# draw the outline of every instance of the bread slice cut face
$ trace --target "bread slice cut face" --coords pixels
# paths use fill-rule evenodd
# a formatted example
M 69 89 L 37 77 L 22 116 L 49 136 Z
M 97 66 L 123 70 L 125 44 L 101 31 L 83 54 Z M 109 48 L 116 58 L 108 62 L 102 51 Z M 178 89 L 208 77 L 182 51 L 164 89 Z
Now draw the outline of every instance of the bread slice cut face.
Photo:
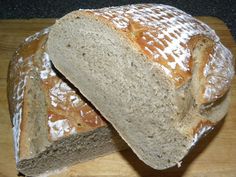
M 228 109 L 229 103 L 228 93 L 234 72 L 232 54 L 220 42 L 218 37 L 213 30 L 203 23 L 182 11 L 170 6 L 154 4 L 138 4 L 132 5 L 91 10 L 83 10 L 75 11 L 58 20 L 51 28 L 47 44 L 47 50 L 53 63 L 58 70 L 79 89 L 82 94 L 88 99 L 115 128 L 140 159 L 150 166 L 156 169 L 164 169 L 177 165 L 196 143 L 201 135 L 212 129 L 216 122 L 223 118 Z

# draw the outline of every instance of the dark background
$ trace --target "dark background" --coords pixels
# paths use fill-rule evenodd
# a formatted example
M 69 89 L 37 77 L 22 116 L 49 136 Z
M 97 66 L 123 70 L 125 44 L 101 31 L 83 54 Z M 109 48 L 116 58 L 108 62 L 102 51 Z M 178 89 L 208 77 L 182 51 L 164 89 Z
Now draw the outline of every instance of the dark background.
M 236 0 L 200 0 L 196 1 L 192 0 L 155 0 L 129 0 L 131 1 L 123 0 L 0 0 L 0 19 L 13 19 L 20 18 L 18 19 L 39 18 L 58 18 L 73 10 L 84 8 L 98 8 L 110 6 L 121 5 L 135 3 L 159 3 L 171 5 L 176 7 L 194 16 L 214 16 L 219 18 L 225 22 L 230 29 L 236 41 Z

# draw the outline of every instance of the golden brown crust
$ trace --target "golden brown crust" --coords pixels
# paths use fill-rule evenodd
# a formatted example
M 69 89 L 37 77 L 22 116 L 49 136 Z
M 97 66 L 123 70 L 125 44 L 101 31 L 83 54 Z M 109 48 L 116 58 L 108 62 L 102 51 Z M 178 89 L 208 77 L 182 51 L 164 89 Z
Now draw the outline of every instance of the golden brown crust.
M 79 16 L 81 13 L 85 15 L 90 15 L 96 18 L 102 22 L 109 25 L 117 30 L 122 34 L 132 41 L 132 45 L 136 46 L 143 54 L 147 56 L 148 61 L 152 61 L 155 64 L 159 64 L 162 69 L 169 77 L 173 82 L 177 88 L 182 86 L 192 78 L 194 65 L 195 62 L 192 57 L 192 50 L 195 46 L 196 43 L 204 38 L 210 39 L 214 44 L 214 48 L 209 50 L 207 57 L 201 61 L 200 71 L 195 71 L 199 73 L 199 78 L 205 83 L 198 83 L 202 85 L 201 90 L 200 98 L 199 102 L 202 104 L 211 102 L 223 96 L 229 88 L 234 74 L 233 61 L 233 57 L 229 50 L 224 47 L 220 42 L 218 37 L 214 31 L 208 26 L 182 11 L 170 6 L 157 4 L 136 4 L 126 6 L 105 8 L 101 9 L 81 11 L 77 11 L 72 15 Z M 222 65 L 221 68 L 214 67 L 214 65 Z
M 94 110 L 90 104 L 85 102 L 85 98 L 83 98 L 76 88 L 75 88 L 70 84 L 65 83 L 62 79 L 55 75 L 56 76 L 50 76 L 42 82 L 45 94 L 47 95 L 46 97 L 47 105 L 48 105 L 47 109 L 49 121 L 49 135 L 53 137 L 50 137 L 54 140 L 58 138 L 52 136 L 55 135 L 54 129 L 58 128 L 56 123 L 62 121 L 66 121 L 68 124 L 68 131 L 64 132 L 64 136 L 69 136 L 71 133 L 71 131 L 84 132 L 90 131 L 97 128 L 102 127 L 107 125 L 99 113 Z
M 192 131 L 193 131 L 192 134 L 193 138 L 197 133 L 198 135 L 200 131 L 201 133 L 201 129 L 203 129 L 205 127 L 214 127 L 215 126 L 215 122 L 214 124 L 213 122 L 208 120 L 202 120 L 204 119 L 200 120 L 196 126 L 197 127 L 194 127 Z

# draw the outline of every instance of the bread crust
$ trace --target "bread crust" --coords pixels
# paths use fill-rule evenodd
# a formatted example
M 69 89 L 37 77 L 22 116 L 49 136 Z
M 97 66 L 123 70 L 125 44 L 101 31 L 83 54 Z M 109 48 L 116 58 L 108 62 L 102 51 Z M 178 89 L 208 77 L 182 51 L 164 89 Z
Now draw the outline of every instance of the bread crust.
M 214 30 L 207 25 L 196 19 L 184 12 L 171 6 L 158 4 L 137 4 L 133 5 L 130 5 L 118 7 L 112 7 L 92 10 L 76 11 L 69 16 L 77 17 L 81 13 L 84 15 L 88 14 L 117 30 L 123 35 L 126 36 L 133 46 L 141 51 L 141 53 L 147 56 L 147 60 L 159 65 L 177 88 L 181 87 L 189 81 L 194 73 L 195 61 L 191 56 L 196 43 L 206 38 L 212 41 L 213 45 L 211 51 L 207 53 L 205 59 L 201 61 L 201 68 L 199 68 L 200 80 L 203 80 L 200 96 L 200 104 L 212 102 L 221 97 L 229 90 L 230 84 L 234 75 L 234 60 L 231 53 L 220 41 Z

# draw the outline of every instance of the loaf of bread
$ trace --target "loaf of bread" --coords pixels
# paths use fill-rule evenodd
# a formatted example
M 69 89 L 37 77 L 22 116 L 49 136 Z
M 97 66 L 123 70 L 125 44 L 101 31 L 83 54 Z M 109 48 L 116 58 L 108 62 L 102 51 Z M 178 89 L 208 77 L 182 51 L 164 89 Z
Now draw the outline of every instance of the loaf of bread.
M 210 27 L 182 11 L 170 6 L 154 4 L 137 4 L 118 7 L 112 7 L 93 10 L 80 10 L 72 12 L 61 18 L 52 26 L 46 47 L 52 61 L 57 69 L 80 90 L 82 94 L 86 97 L 115 128 L 140 159 L 155 169 L 164 169 L 177 165 L 196 143 L 201 136 L 213 128 L 215 124 L 223 118 L 227 112 L 229 105 L 229 91 L 234 72 L 232 53 L 221 43 L 219 38 Z
M 26 39 L 16 52 L 10 64 L 8 82 L 8 93 L 10 113 L 12 120 L 14 137 L 16 166 L 19 171 L 25 175 L 34 176 L 40 173 L 78 162 L 85 161 L 126 147 L 126 145 L 113 128 L 102 118 L 98 112 L 93 109 L 83 96 L 63 77 L 56 70 L 52 68 L 48 55 L 45 51 L 44 46 L 47 39 L 48 29 L 47 29 Z

